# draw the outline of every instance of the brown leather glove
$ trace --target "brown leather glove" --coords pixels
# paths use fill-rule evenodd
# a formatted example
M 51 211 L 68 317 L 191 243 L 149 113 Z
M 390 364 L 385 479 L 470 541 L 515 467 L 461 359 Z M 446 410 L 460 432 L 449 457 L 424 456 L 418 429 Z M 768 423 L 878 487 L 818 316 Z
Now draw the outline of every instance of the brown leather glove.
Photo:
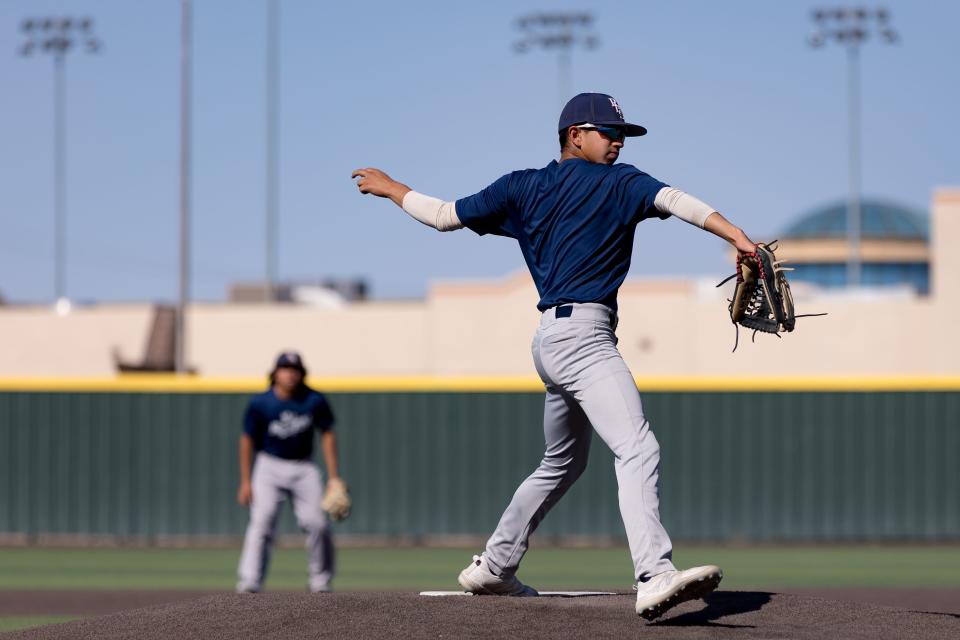
M 812 314 L 796 315 L 792 296 L 785 272 L 793 269 L 784 266 L 775 257 L 776 240 L 768 245 L 759 243 L 755 252 L 737 254 L 737 272 L 721 282 L 718 287 L 733 278 L 737 279 L 728 309 L 732 323 L 736 326 L 741 325 L 754 331 L 754 338 L 757 331 L 775 334 L 779 337 L 781 332 L 793 332 L 797 317 L 815 316 L 824 314 Z
M 342 521 L 349 517 L 352 507 L 352 502 L 347 485 L 340 477 L 330 479 L 327 484 L 325 493 L 321 502 L 321 508 L 328 513 L 332 520 L 337 521 Z

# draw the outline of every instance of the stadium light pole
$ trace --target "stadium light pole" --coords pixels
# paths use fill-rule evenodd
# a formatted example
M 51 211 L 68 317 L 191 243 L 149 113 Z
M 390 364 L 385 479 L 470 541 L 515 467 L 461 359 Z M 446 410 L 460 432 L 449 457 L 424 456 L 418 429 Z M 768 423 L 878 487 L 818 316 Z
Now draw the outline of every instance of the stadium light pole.
M 558 51 L 558 86 L 559 100 L 561 109 L 571 96 L 572 84 L 571 58 L 573 48 L 578 45 L 591 49 L 599 47 L 599 38 L 589 33 L 583 33 L 592 27 L 594 20 L 593 14 L 585 12 L 540 12 L 522 16 L 516 19 L 516 26 L 524 33 L 523 37 L 513 43 L 514 51 L 521 54 L 526 53 L 534 48 Z
M 186 327 L 185 316 L 189 298 L 190 271 L 191 173 L 191 92 L 192 86 L 191 67 L 192 15 L 192 0 L 181 0 L 180 84 L 180 155 L 179 190 L 179 275 L 178 300 L 175 317 L 175 371 L 181 374 L 187 371 L 185 357 Z
M 860 249 L 862 230 L 861 198 L 860 81 L 859 48 L 875 31 L 883 42 L 890 44 L 897 42 L 900 36 L 889 26 L 890 14 L 886 9 L 845 8 L 815 9 L 811 15 L 817 28 L 808 38 L 808 44 L 814 48 L 820 48 L 831 40 L 846 48 L 848 65 L 848 89 L 849 189 L 847 213 L 848 245 L 847 281 L 849 286 L 857 286 L 861 284 L 862 271 Z
M 278 252 L 277 248 L 278 236 L 277 157 L 278 101 L 277 79 L 279 62 L 277 34 L 279 18 L 278 0 L 267 0 L 266 75 L 266 157 L 265 232 L 265 269 L 267 302 L 273 302 L 276 289 L 278 273 Z
M 88 53 L 96 54 L 103 45 L 93 34 L 93 22 L 91 18 L 42 17 L 24 19 L 21 24 L 21 30 L 28 40 L 18 49 L 21 56 L 28 57 L 35 53 L 52 55 L 54 63 L 54 267 L 54 290 L 55 308 L 61 315 L 69 312 L 70 304 L 66 291 L 67 274 L 66 265 L 66 205 L 65 192 L 66 168 L 65 67 L 65 55 L 76 47 L 80 47 Z

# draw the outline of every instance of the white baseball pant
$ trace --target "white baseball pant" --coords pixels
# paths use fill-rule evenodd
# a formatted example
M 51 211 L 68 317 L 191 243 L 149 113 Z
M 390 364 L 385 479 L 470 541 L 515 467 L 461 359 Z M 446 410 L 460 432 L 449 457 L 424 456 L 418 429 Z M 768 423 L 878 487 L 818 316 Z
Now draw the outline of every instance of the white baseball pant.
M 292 500 L 295 517 L 300 528 L 306 532 L 306 551 L 308 567 L 308 587 L 313 592 L 330 591 L 334 570 L 334 553 L 331 535 L 326 516 L 320 506 L 323 488 L 319 468 L 310 460 L 287 460 L 259 452 L 255 458 L 251 482 L 253 493 L 249 520 L 239 564 L 237 592 L 262 590 L 268 566 L 278 518 L 283 503 L 288 497 Z
M 563 304 L 544 312 L 532 346 L 535 366 L 546 387 L 544 414 L 545 454 L 539 466 L 518 488 L 487 545 L 485 554 L 491 570 L 502 575 L 513 575 L 528 547 L 528 539 L 547 513 L 573 484 L 586 467 L 593 429 L 614 453 L 620 505 L 637 581 L 673 569 L 671 541 L 659 518 L 659 445 L 644 415 L 641 400 L 632 375 L 617 348 L 615 335 L 616 313 L 602 304 Z

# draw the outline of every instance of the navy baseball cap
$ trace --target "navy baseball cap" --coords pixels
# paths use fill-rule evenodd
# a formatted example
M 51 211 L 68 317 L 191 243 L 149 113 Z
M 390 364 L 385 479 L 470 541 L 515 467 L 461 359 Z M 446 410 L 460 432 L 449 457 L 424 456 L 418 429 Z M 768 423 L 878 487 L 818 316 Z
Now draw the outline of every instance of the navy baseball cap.
M 274 369 L 285 368 L 292 368 L 300 370 L 301 372 L 306 371 L 299 354 L 291 351 L 292 352 L 283 352 L 278 357 Z
M 560 117 L 558 131 L 563 131 L 572 126 L 588 123 L 596 125 L 605 125 L 616 126 L 624 129 L 626 136 L 644 136 L 648 130 L 642 126 L 625 122 L 622 110 L 616 100 L 607 94 L 595 93 L 581 93 L 572 98 L 565 106 Z

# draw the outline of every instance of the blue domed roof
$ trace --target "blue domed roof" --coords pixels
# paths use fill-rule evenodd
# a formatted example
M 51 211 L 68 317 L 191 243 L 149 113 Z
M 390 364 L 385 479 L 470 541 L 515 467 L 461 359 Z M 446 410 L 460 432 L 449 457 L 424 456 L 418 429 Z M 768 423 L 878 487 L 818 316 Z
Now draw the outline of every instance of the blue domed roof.
M 919 240 L 929 241 L 929 221 L 928 217 L 905 207 L 888 202 L 870 199 L 861 201 L 862 224 L 861 231 L 862 237 L 874 239 Z M 847 233 L 847 202 L 839 202 L 828 206 L 817 209 L 805 215 L 783 232 L 783 238 L 845 238 Z

